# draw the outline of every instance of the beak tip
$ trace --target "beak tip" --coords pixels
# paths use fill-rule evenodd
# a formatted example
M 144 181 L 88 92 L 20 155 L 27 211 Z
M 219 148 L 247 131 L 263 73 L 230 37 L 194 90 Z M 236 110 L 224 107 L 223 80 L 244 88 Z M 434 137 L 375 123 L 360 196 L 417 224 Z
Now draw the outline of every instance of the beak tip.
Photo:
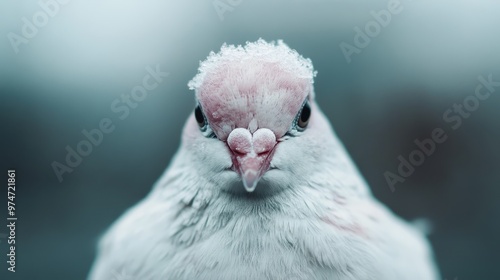
M 245 183 L 244 185 L 245 189 L 248 193 L 252 193 L 255 189 L 256 188 L 256 184 L 255 184 L 251 186 L 247 186 Z
M 248 170 L 244 175 L 242 179 L 243 179 L 243 184 L 245 188 L 246 191 L 250 193 L 254 191 L 260 178 L 259 179 L 258 172 L 255 172 Z

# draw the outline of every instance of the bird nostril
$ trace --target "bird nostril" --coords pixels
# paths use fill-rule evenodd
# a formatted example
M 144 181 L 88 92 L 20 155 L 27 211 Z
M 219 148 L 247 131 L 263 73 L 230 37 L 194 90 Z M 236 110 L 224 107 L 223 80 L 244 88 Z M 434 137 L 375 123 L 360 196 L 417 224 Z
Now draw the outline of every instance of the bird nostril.
M 240 128 L 235 128 L 229 135 L 227 140 L 227 144 L 231 150 L 235 153 L 240 154 L 245 154 L 250 152 L 252 148 L 251 138 L 252 136 L 248 130 Z
M 253 156 L 257 155 L 260 156 L 265 156 L 271 152 L 276 144 L 276 139 L 274 134 L 271 130 L 263 128 L 257 130 L 253 135 L 247 129 L 239 128 L 235 128 L 229 135 L 226 142 L 229 148 L 233 154 L 240 156 L 250 154 Z
M 244 151 L 241 149 L 242 148 L 237 147 L 233 149 L 230 148 L 234 153 L 240 155 L 244 155 L 248 153 Z
M 268 153 L 273 150 L 273 149 L 276 144 L 276 138 L 274 134 L 271 130 L 263 128 L 262 128 L 258 130 L 253 134 L 253 149 L 254 147 L 256 153 L 260 155 L 260 154 L 264 154 Z
M 263 155 L 269 153 L 270 149 L 265 148 L 267 147 L 263 147 L 255 151 L 258 155 Z

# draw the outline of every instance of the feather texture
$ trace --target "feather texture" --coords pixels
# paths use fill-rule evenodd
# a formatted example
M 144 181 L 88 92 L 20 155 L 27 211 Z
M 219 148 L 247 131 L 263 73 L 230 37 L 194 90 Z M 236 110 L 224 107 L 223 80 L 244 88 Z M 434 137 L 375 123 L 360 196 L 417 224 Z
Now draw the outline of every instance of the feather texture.
M 102 239 L 99 246 L 99 254 L 89 276 L 89 280 L 110 280 L 117 271 L 124 271 L 134 279 L 319 279 L 342 280 L 436 280 L 439 276 L 430 246 L 424 235 L 396 216 L 374 199 L 364 181 L 315 102 L 312 87 L 313 70 L 309 60 L 305 60 L 281 42 L 277 44 L 260 41 L 242 47 L 224 46 L 220 54 L 211 54 L 207 61 L 201 64 L 200 74 L 190 82 L 190 87 L 196 90 L 198 101 L 204 105 L 205 114 L 226 114 L 221 120 L 217 138 L 203 137 L 193 116 L 189 118 L 184 129 L 181 147 L 168 168 L 147 197 L 124 214 L 111 228 Z M 252 132 L 264 127 L 271 129 L 280 141 L 276 146 L 269 169 L 264 175 L 253 193 L 244 192 L 239 174 L 230 169 L 233 165 L 225 134 L 239 127 L 247 128 Z M 305 98 L 311 101 L 311 117 L 306 130 L 291 135 L 285 135 Z M 283 75 L 302 86 L 293 86 L 280 93 L 281 86 L 272 87 L 277 82 L 273 77 Z M 300 96 L 293 104 L 297 105 L 290 117 L 292 110 L 286 111 L 284 93 Z M 228 106 L 242 114 L 253 113 L 253 118 L 245 118 L 222 110 Z M 235 61 L 241 61 L 237 76 L 226 72 Z M 260 96 L 246 101 L 250 104 L 241 107 L 233 105 L 247 96 Z M 261 108 L 265 102 L 276 102 L 272 114 L 267 112 L 270 107 Z M 266 76 L 273 75 L 267 83 L 260 84 L 263 68 Z M 272 122 L 273 117 L 289 122 L 284 124 Z M 211 126 L 218 117 L 208 117 Z M 273 67 L 261 61 L 277 62 Z

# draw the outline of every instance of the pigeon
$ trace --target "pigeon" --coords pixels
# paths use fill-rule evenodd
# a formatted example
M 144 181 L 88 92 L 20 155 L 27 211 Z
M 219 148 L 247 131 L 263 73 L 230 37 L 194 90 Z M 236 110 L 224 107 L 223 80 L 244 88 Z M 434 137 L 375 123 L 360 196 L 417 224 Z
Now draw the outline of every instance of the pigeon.
M 97 256 L 88 276 L 89 280 L 113 280 L 118 275 L 126 275 L 127 279 L 154 280 L 166 279 L 185 280 L 199 279 L 248 280 L 275 279 L 384 280 L 434 280 L 440 277 L 431 246 L 425 234 L 396 215 L 374 198 L 368 186 L 317 104 L 313 84 L 316 73 L 311 62 L 280 40 L 270 42 L 261 39 L 238 46 L 224 44 L 218 53 L 211 52 L 206 60 L 202 61 L 196 75 L 187 85 L 195 92 L 195 107 L 183 129 L 180 146 L 169 166 L 146 197 L 120 217 L 103 236 L 99 242 Z

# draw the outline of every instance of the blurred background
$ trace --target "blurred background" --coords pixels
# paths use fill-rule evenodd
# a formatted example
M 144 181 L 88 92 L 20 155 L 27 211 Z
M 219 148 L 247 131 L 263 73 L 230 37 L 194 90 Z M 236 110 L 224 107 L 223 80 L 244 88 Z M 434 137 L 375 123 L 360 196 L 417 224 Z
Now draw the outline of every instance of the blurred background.
M 6 272 L 7 228 L 0 225 L 1 279 L 85 279 L 94 258 L 96 242 L 105 229 L 126 210 L 146 195 L 167 166 L 178 147 L 182 126 L 194 107 L 194 97 L 185 84 L 196 74 L 199 62 L 224 43 L 243 44 L 247 41 L 280 39 L 312 61 L 318 73 L 315 83 L 317 100 L 373 190 L 374 195 L 399 215 L 409 220 L 428 218 L 434 227 L 430 237 L 444 279 L 497 279 L 500 256 L 500 122 L 500 87 L 477 106 L 456 130 L 442 118 L 444 113 L 474 94 L 480 75 L 500 82 L 500 1 L 402 0 L 386 26 L 373 27 L 369 44 L 349 56 L 350 64 L 340 46 L 342 42 L 355 47 L 356 26 L 362 30 L 374 20 L 371 11 L 387 10 L 389 1 L 252 0 L 164 1 L 72 0 L 67 3 L 51 1 L 4 1 L 0 2 L 0 62 L 1 171 L 4 182 L 0 196 L 2 221 L 6 216 L 6 169 L 15 168 L 17 172 L 17 260 L 15 274 Z M 434 128 L 442 128 L 448 137 L 404 182 L 395 184 L 395 192 L 391 191 L 384 176 L 385 171 L 397 173 L 399 154 L 405 158 L 417 148 L 413 140 L 429 138 Z M 85 138 L 81 131 L 96 129 L 103 118 L 111 119 L 115 127 L 71 173 L 64 173 L 60 183 L 53 169 L 53 161 L 65 164 L 68 145 L 74 149 Z M 130 93 L 148 73 L 145 67 L 156 66 L 170 74 L 122 119 L 110 108 L 114 101 Z

